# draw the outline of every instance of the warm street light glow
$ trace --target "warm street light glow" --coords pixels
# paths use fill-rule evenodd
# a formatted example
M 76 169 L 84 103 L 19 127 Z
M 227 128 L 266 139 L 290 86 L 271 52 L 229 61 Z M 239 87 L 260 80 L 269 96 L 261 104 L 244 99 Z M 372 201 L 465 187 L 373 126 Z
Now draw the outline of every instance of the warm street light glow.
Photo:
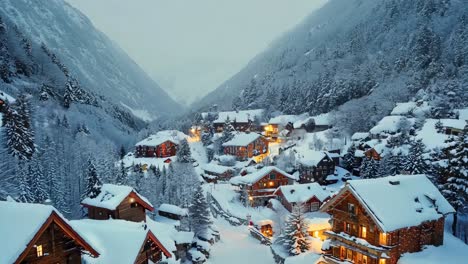
M 135 201 L 135 199 L 133 198 L 131 198 L 129 199 L 130 203 L 136 202 Z
M 251 201 L 254 199 L 252 198 L 254 197 L 250 196 L 247 198 Z

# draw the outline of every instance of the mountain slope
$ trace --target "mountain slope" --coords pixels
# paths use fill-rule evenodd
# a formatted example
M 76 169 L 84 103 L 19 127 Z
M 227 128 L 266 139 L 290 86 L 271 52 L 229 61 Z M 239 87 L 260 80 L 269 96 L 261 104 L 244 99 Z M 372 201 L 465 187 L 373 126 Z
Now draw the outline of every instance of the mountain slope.
M 59 58 L 76 76 L 85 90 L 107 97 L 116 104 L 123 104 L 135 110 L 145 111 L 155 115 L 161 112 L 172 113 L 180 107 L 133 61 L 116 45 L 103 34 L 94 28 L 90 20 L 77 10 L 62 0 L 35 1 L 31 0 L 3 0 L 0 4 L 0 15 L 6 19 L 10 19 L 31 41 L 38 44 L 45 43 L 52 52 L 56 53 Z
M 378 104 L 382 112 L 375 118 L 370 115 L 357 129 L 367 129 L 387 111 L 393 107 L 395 101 L 405 101 L 416 94 L 430 94 L 439 93 L 443 88 L 467 91 L 468 38 L 466 1 L 458 0 L 421 0 L 415 1 L 395 0 L 391 1 L 377 0 L 330 0 L 326 5 L 308 17 L 304 22 L 272 44 L 270 48 L 252 60 L 246 67 L 199 102 L 196 108 L 206 108 L 213 104 L 235 108 L 251 108 L 264 107 L 289 113 L 309 112 L 313 114 L 329 111 L 349 102 L 356 104 Z M 455 104 L 462 104 L 467 98 L 462 95 Z M 367 112 L 374 113 L 370 106 L 365 108 Z M 354 100 L 366 97 L 366 102 Z

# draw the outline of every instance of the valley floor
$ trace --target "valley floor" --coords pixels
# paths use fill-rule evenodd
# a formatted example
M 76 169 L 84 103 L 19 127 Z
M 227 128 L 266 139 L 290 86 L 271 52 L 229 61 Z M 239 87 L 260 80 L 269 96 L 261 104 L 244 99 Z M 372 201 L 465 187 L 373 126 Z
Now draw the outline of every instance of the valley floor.
M 260 244 L 260 242 L 251 236 L 248 231 L 246 226 L 233 226 L 220 217 L 219 219 L 214 219 L 220 231 L 221 241 L 214 245 L 211 250 L 211 255 L 208 263 L 212 264 L 216 264 L 220 263 L 225 264 L 249 263 L 262 264 L 269 264 L 274 263 L 273 255 L 270 250 L 270 247 Z

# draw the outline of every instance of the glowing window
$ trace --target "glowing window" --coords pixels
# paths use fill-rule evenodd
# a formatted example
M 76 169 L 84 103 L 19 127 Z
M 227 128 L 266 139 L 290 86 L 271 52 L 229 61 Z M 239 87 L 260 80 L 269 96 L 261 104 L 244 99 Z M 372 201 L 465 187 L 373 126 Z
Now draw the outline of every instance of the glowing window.
M 41 257 L 45 254 L 43 254 L 43 249 L 42 245 L 37 245 L 36 248 L 37 257 Z
M 362 226 L 361 229 L 361 236 L 362 238 L 366 238 L 367 236 L 367 228 L 364 226 Z

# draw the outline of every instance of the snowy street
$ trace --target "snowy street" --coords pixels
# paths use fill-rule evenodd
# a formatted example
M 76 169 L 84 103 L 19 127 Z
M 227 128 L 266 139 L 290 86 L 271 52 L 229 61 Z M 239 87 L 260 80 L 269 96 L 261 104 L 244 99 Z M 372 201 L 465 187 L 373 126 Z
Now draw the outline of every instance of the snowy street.
M 221 218 L 215 220 L 215 224 L 219 227 L 221 238 L 220 242 L 214 245 L 211 250 L 211 255 L 208 263 L 217 264 L 230 264 L 245 263 L 268 264 L 274 263 L 273 255 L 271 254 L 270 247 L 265 245 L 260 244 L 260 242 L 252 237 L 249 233 L 246 226 L 241 226 L 235 227 L 231 225 L 223 219 Z

